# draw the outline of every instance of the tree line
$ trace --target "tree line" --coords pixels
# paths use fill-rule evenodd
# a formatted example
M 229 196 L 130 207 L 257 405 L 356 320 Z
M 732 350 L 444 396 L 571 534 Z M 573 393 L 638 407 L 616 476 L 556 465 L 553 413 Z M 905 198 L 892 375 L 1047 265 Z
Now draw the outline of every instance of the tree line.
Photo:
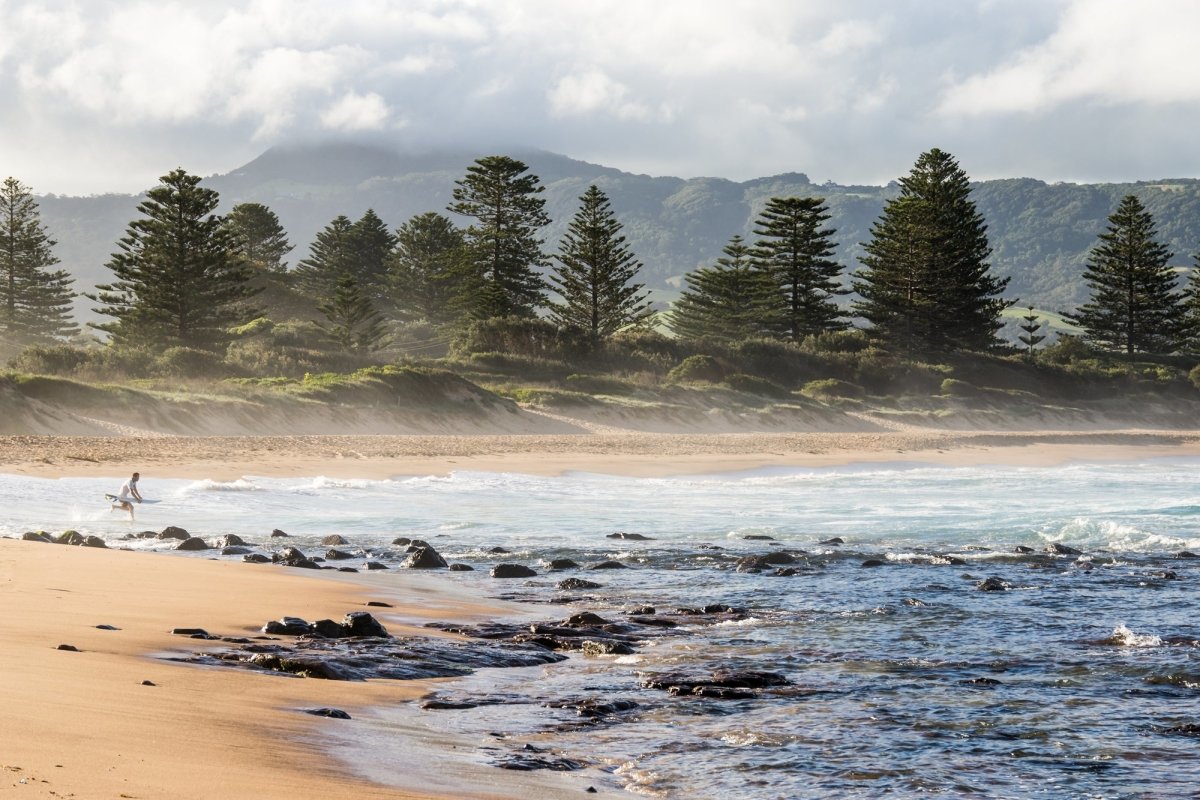
M 667 312 L 656 312 L 610 200 L 596 184 L 587 188 L 555 253 L 547 254 L 541 231 L 549 224 L 541 182 L 521 161 L 505 156 L 483 156 L 465 170 L 446 209 L 417 215 L 393 230 L 371 209 L 356 221 L 340 215 L 317 234 L 306 255 L 289 270 L 284 260 L 293 249 L 274 211 L 258 203 L 241 203 L 225 216 L 217 215 L 218 194 L 180 168 L 166 175 L 146 195 L 107 264 L 114 278 L 86 295 L 109 321 L 93 324 L 116 347 L 182 347 L 220 353 L 240 326 L 266 313 L 317 320 L 333 347 L 362 354 L 386 345 L 390 323 L 424 322 L 455 329 L 475 320 L 542 317 L 596 347 L 620 331 L 648 327 L 661 320 L 679 339 L 730 341 L 764 337 L 793 342 L 845 330 L 857 319 L 881 347 L 907 356 L 1000 348 L 1001 313 L 1016 301 L 1002 297 L 1009 281 L 992 274 L 986 222 L 971 199 L 970 179 L 950 154 L 934 148 L 920 156 L 872 228 L 858 270 L 844 277 L 827 205 L 822 197 L 773 197 L 753 222 L 753 243 L 734 235 L 715 263 L 685 274 L 682 293 Z M 1132 194 L 1113 212 L 1083 274 L 1092 299 L 1067 316 L 1096 348 L 1125 355 L 1195 350 L 1200 332 L 1200 268 L 1183 287 L 1149 213 Z M 33 344 L 69 338 L 80 330 L 70 318 L 71 280 L 58 264 L 29 188 L 10 177 L 0 188 L 0 330 L 12 341 Z M 1021 340 L 1031 354 L 1042 337 L 1032 309 Z M 468 220 L 460 227 L 447 214 Z

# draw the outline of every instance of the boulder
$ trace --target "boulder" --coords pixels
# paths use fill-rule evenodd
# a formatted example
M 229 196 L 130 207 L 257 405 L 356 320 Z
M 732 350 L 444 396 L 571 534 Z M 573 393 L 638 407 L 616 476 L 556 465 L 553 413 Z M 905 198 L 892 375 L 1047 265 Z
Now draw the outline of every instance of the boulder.
M 200 551 L 210 549 L 208 544 L 202 538 L 196 537 L 190 537 L 179 543 L 175 548 L 176 550 L 193 551 Z
M 574 590 L 597 589 L 602 588 L 601 584 L 578 578 L 570 578 L 559 582 L 556 587 L 562 590 Z
M 85 537 L 76 531 L 72 530 L 68 530 L 59 535 L 54 541 L 59 544 L 74 545 L 81 545 L 85 542 Z
M 593 656 L 602 655 L 627 655 L 635 652 L 631 646 L 622 642 L 607 640 L 596 641 L 594 640 L 584 640 L 581 644 L 581 649 L 584 654 Z
M 491 576 L 494 578 L 516 578 L 533 577 L 537 575 L 536 571 L 526 566 L 518 564 L 498 564 L 491 569 Z
M 454 563 L 449 565 L 449 571 L 474 571 L 474 567 L 467 564 L 461 563 Z
M 300 618 L 286 616 L 278 620 L 273 620 L 266 623 L 262 628 L 263 633 L 275 635 L 283 635 L 298 636 L 308 634 L 312 632 L 312 625 L 306 621 Z
M 1036 552 L 1034 548 L 1022 545 L 1019 545 L 1014 548 L 1014 552 L 1020 554 L 1030 554 Z
M 629 540 L 639 540 L 637 541 L 651 540 L 652 537 L 648 537 L 642 534 L 637 533 L 617 532 L 606 535 L 606 538 L 612 539 Z
M 1048 544 L 1044 552 L 1060 555 L 1082 555 L 1082 551 L 1078 549 L 1056 542 Z
M 22 534 L 21 541 L 35 541 L 45 543 L 53 543 L 54 539 L 44 532 L 26 532 Z
M 593 612 L 579 612 L 570 616 L 561 622 L 560 625 L 566 627 L 574 627 L 597 626 L 609 624 L 609 622 Z
M 832 546 L 839 546 L 844 544 L 844 540 L 840 537 L 832 537 L 825 540 L 820 541 L 819 544 L 823 545 Z
M 69 644 L 60 644 L 55 648 L 56 650 L 74 652 L 80 652 L 76 646 Z
M 365 568 L 370 571 L 377 570 L 385 570 L 389 568 L 389 567 L 381 562 L 375 561 L 367 561 L 365 564 Z
M 93 535 L 87 535 L 80 546 L 96 548 L 102 548 L 106 549 L 107 547 L 105 540 L 100 537 Z
M 324 537 L 321 541 L 322 546 L 330 546 L 345 545 L 349 543 L 345 538 L 338 534 L 335 534 Z
M 245 555 L 251 553 L 251 551 L 248 547 L 240 546 L 224 546 L 221 550 L 221 555 L 225 556 L 236 555 Z
M 235 534 L 226 534 L 216 539 L 214 543 L 214 547 L 220 548 L 244 546 L 247 544 L 241 537 Z
M 621 569 L 628 569 L 627 565 L 615 560 L 609 560 L 591 565 L 587 569 L 594 570 Z
M 273 529 L 270 534 L 270 537 L 275 538 L 286 538 L 290 535 L 279 529 Z
M 760 561 L 764 564 L 775 565 L 775 566 L 793 564 L 796 559 L 790 554 L 784 551 L 776 551 L 764 555 L 760 557 Z
M 505 548 L 497 546 L 489 549 L 486 552 L 494 554 L 508 554 L 511 552 Z
M 775 541 L 775 537 L 767 535 L 757 534 L 749 534 L 742 537 L 745 540 L 771 541 Z
M 861 562 L 861 566 L 865 568 L 873 568 L 883 566 L 886 562 L 880 559 L 875 559 L 867 559 Z
M 350 553 L 342 550 L 330 549 L 325 554 L 325 559 L 330 560 L 347 560 L 355 557 Z
M 159 533 L 156 538 L 161 539 L 171 539 L 186 540 L 191 538 L 189 533 L 185 529 L 175 526 L 168 526 Z
M 243 556 L 243 561 L 250 563 L 270 563 L 271 559 L 263 554 L 255 553 L 251 553 Z
M 417 546 L 400 566 L 404 568 L 417 569 L 426 569 L 445 568 L 449 566 L 444 558 L 430 546 Z
M 343 619 L 342 625 L 350 636 L 357 636 L 387 638 L 389 635 L 384 627 L 370 613 L 362 611 L 349 612 Z
M 346 712 L 342 710 L 333 708 L 319 708 L 315 709 L 305 709 L 305 713 L 328 718 L 348 720 L 351 719 L 350 715 Z
M 339 623 L 329 619 L 321 619 L 312 624 L 310 632 L 326 638 L 341 638 L 350 635 L 345 627 Z
M 1004 580 L 998 577 L 993 576 L 987 578 L 976 585 L 976 588 L 982 591 L 1005 591 L 1012 588 L 1011 584 Z
M 556 570 L 577 569 L 581 567 L 575 560 L 565 559 L 554 559 L 548 563 L 548 568 L 552 570 Z
M 392 541 L 392 545 L 404 547 L 409 546 L 412 542 L 411 538 L 405 537 L 398 537 Z

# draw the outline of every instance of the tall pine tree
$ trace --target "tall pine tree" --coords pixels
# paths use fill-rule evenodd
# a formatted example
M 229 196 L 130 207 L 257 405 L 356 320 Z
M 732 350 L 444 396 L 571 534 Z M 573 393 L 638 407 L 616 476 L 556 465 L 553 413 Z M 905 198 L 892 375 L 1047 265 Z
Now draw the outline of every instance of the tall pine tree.
M 842 266 L 831 258 L 836 246 L 832 239 L 836 231 L 822 226 L 831 218 L 823 198 L 773 197 L 756 221 L 755 234 L 760 237 L 754 250 L 754 265 L 769 274 L 780 288 L 786 300 L 787 334 L 792 341 L 799 341 L 808 336 L 846 328 L 847 324 L 832 297 L 849 293 L 838 283 Z
M 531 317 L 546 304 L 546 283 L 537 270 L 548 265 L 541 248 L 544 242 L 536 233 L 549 222 L 541 195 L 544 188 L 523 162 L 506 156 L 488 156 L 476 160 L 462 180 L 457 181 L 449 211 L 476 220 L 465 233 L 472 276 L 469 286 L 472 315 L 481 318 L 513 315 Z
M 371 298 L 374 303 L 380 303 L 386 300 L 388 293 L 387 274 L 392 252 L 397 242 L 396 235 L 386 226 L 373 209 L 369 209 L 354 224 L 351 232 L 354 251 L 354 275 L 358 284 Z
M 213 214 L 219 200 L 217 192 L 200 186 L 200 178 L 178 168 L 162 178 L 137 208 L 143 217 L 130 223 L 108 265 L 116 279 L 110 284 L 98 286 L 95 294 L 85 295 L 103 305 L 95 311 L 114 318 L 112 322 L 93 326 L 111 334 L 114 344 L 134 346 L 185 346 L 216 351 L 229 342 L 229 327 L 245 322 L 257 312 L 245 302 L 255 293 L 249 282 L 252 272 L 236 253 L 237 244 L 220 217 Z
M 1108 229 L 1099 236 L 1100 242 L 1091 252 L 1083 275 L 1092 293 L 1091 299 L 1067 318 L 1085 330 L 1084 338 L 1101 348 L 1120 351 L 1131 357 L 1135 353 L 1169 353 L 1185 345 L 1189 331 L 1183 304 L 1184 294 L 1176 289 L 1176 275 L 1167 265 L 1171 255 L 1167 247 L 1156 240 L 1157 230 L 1152 216 L 1135 195 L 1126 195 L 1109 219 Z
M 300 260 L 292 274 L 297 288 L 307 296 L 321 302 L 331 297 L 336 289 L 339 278 L 346 274 L 354 275 L 357 252 L 354 224 L 347 216 L 339 215 L 317 234 L 310 247 L 309 257 Z
M 281 273 L 287 270 L 283 258 L 295 248 L 289 242 L 277 215 L 268 207 L 259 203 L 242 203 L 234 206 L 224 220 L 225 225 L 235 240 L 237 253 L 256 271 L 267 273 Z
M 465 241 L 463 233 L 446 217 L 434 211 L 412 217 L 396 230 L 397 243 L 391 257 L 389 275 L 391 302 L 402 319 L 447 323 L 458 317 L 460 310 L 456 302 L 461 294 L 460 284 L 464 281 Z
M 753 266 L 751 249 L 740 236 L 733 236 L 723 251 L 724 255 L 711 267 L 703 267 L 685 275 L 686 287 L 668 315 L 668 324 L 678 338 L 692 340 L 706 338 L 727 341 L 778 335 L 786 328 L 786 306 L 784 296 L 771 275 Z
M 386 330 L 381 316 L 373 307 L 370 299 L 359 285 L 356 277 L 350 273 L 339 275 L 332 297 L 318 308 L 331 325 L 322 328 L 333 340 L 346 351 L 358 354 L 367 354 L 380 348 L 386 336 Z
M 882 216 L 872 225 L 872 240 L 863 246 L 867 254 L 860 259 L 866 269 L 855 274 L 854 288 L 862 298 L 853 308 L 871 323 L 875 337 L 886 346 L 911 353 L 957 350 L 986 350 L 998 344 L 997 333 L 1002 325 L 1000 314 L 1011 302 L 999 298 L 1009 281 L 992 276 L 988 262 L 991 251 L 984 221 L 970 197 L 969 179 L 950 154 L 935 148 L 921 155 L 907 177 L 900 178 L 900 195 L 886 204 Z
M 4 338 L 16 344 L 41 344 L 68 337 L 80 331 L 71 316 L 71 305 L 75 294 L 71 288 L 73 280 L 66 271 L 52 269 L 59 262 L 53 251 L 54 245 L 41 221 L 39 209 L 29 187 L 9 176 L 0 186 L 0 330 Z
M 593 345 L 607 339 L 621 329 L 649 324 L 654 314 L 643 284 L 633 282 L 642 266 L 627 245 L 621 225 L 610 208 L 609 198 L 594 184 L 580 197 L 580 207 L 559 245 L 558 262 L 550 281 L 564 301 L 551 307 L 551 317 L 559 326 L 583 331 Z
M 1186 338 L 1186 348 L 1193 353 L 1200 353 L 1200 255 L 1194 255 L 1193 260 L 1193 265 L 1189 279 L 1184 303 L 1185 307 L 1184 322 Z

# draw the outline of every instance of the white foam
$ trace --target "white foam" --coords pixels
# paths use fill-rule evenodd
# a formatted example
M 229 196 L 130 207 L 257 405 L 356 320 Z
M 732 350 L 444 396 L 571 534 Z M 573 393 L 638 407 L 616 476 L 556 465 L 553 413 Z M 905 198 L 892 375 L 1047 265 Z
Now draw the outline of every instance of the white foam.
M 1124 623 L 1120 623 L 1114 630 L 1110 641 L 1114 644 L 1121 646 L 1146 648 L 1153 647 L 1158 647 L 1162 645 L 1162 640 L 1159 636 L 1150 634 L 1138 634 L 1127 627 Z

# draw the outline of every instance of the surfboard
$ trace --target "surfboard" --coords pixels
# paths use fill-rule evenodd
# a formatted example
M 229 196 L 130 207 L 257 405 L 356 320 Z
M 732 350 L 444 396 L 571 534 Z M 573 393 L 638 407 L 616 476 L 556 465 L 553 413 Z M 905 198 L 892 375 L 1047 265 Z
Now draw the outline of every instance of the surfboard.
M 115 494 L 106 493 L 104 496 L 106 500 L 116 503 L 122 502 L 121 498 Z M 158 499 L 143 499 L 140 504 L 154 504 L 160 502 Z M 139 505 L 139 503 L 131 498 L 131 502 L 135 505 Z

